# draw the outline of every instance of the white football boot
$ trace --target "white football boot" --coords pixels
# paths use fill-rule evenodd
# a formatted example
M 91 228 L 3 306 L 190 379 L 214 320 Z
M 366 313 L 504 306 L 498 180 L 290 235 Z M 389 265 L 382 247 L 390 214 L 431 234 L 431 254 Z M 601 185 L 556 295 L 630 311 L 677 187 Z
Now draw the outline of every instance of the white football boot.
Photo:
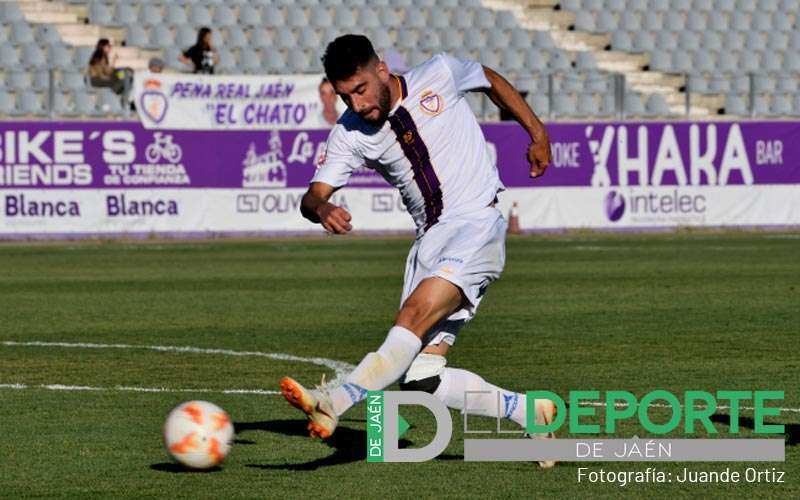
M 333 405 L 327 392 L 324 388 L 324 380 L 316 390 L 309 390 L 290 377 L 284 377 L 280 382 L 281 392 L 290 405 L 303 411 L 309 420 L 308 427 L 311 436 L 326 439 L 332 435 L 338 423 L 338 418 L 333 409 Z
M 542 399 L 535 400 L 536 422 L 539 425 L 552 423 L 557 415 L 557 408 L 551 400 Z M 533 434 L 525 433 L 525 437 L 536 439 L 555 439 L 555 432 L 549 432 L 547 433 L 541 433 Z M 546 461 L 539 461 L 538 463 L 541 468 L 551 468 L 556 464 L 556 460 L 548 460 Z

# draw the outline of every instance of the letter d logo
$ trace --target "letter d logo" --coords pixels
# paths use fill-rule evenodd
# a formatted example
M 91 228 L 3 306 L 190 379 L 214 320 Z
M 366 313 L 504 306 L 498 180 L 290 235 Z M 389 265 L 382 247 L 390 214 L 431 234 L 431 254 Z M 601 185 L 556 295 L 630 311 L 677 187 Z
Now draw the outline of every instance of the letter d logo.
M 373 393 L 368 396 L 368 461 L 401 462 L 423 462 L 433 459 L 446 449 L 452 434 L 452 421 L 446 405 L 428 393 L 417 391 L 383 391 L 381 404 L 382 418 L 381 426 L 383 433 L 381 441 L 382 449 L 382 460 L 376 460 L 369 451 L 370 443 L 378 443 L 370 435 L 369 428 L 370 424 L 377 421 L 371 411 L 369 401 Z M 432 441 L 427 445 L 421 448 L 405 449 L 399 449 L 398 445 L 399 433 L 399 405 L 415 405 L 424 406 L 434 415 L 436 422 L 436 433 Z

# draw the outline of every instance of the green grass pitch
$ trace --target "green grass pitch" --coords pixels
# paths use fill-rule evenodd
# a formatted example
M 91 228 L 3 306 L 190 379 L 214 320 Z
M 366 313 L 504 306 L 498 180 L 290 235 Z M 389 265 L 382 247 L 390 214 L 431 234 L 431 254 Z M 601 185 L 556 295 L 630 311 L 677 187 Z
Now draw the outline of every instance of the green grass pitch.
M 423 464 L 370 464 L 365 461 L 365 404 L 346 413 L 330 443 L 307 439 L 300 415 L 277 395 L 225 394 L 226 389 L 276 389 L 279 378 L 287 373 L 310 385 L 330 371 L 314 364 L 261 357 L 119 348 L 111 349 L 8 345 L 9 341 L 185 346 L 329 358 L 354 364 L 381 343 L 397 309 L 409 238 L 366 239 L 339 237 L 302 240 L 8 244 L 0 246 L 0 343 L 0 479 L 0 497 L 270 498 L 587 497 L 800 497 L 800 413 L 784 412 L 776 421 L 786 425 L 786 462 L 693 464 L 567 463 L 545 471 L 529 463 L 465 463 L 458 413 L 452 442 L 441 457 Z M 498 385 L 519 390 L 625 389 L 640 395 L 653 390 L 784 389 L 784 408 L 800 408 L 800 355 L 800 236 L 796 233 L 678 233 L 645 235 L 575 234 L 515 237 L 508 241 L 506 270 L 501 280 L 491 286 L 476 318 L 463 331 L 449 357 L 449 365 L 471 369 Z M 173 406 L 188 399 L 208 399 L 228 410 L 238 429 L 232 452 L 220 469 L 205 473 L 187 473 L 172 464 L 162 448 L 160 430 L 164 417 Z M 652 465 L 663 471 L 775 468 L 786 472 L 784 484 L 630 485 L 577 483 L 578 466 L 609 471 L 641 470 Z M 403 413 L 413 426 L 404 438 L 421 446 L 430 441 L 432 419 L 424 410 L 411 408 Z M 113 389 L 117 386 L 180 389 L 187 392 L 132 392 Z M 67 391 L 42 388 L 50 384 L 107 388 L 102 391 Z M 633 422 L 623 424 L 617 437 L 647 434 Z M 723 418 L 716 425 L 723 434 L 729 430 Z

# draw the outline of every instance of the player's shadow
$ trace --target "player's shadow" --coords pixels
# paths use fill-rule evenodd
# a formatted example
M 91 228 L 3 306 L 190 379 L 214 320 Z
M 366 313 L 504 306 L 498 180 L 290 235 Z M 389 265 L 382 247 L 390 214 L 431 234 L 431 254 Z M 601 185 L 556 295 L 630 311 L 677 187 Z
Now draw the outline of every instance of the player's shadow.
M 784 424 L 784 434 L 787 446 L 794 446 L 800 443 L 800 424 Z M 717 413 L 710 416 L 710 421 L 730 426 L 730 415 Z M 752 418 L 739 415 L 739 426 L 746 429 L 754 430 L 755 426 L 755 422 Z M 771 424 L 780 425 L 780 422 L 771 422 L 765 421 L 764 424 Z
M 365 461 L 367 457 L 366 450 L 366 444 L 367 434 L 365 430 L 340 426 L 330 438 L 321 442 L 333 449 L 333 453 L 329 456 L 308 462 L 291 464 L 246 464 L 247 467 L 269 470 L 277 469 L 284 470 L 302 471 L 315 470 L 319 468 L 361 461 Z M 270 432 L 291 436 L 299 436 L 308 439 L 307 420 L 272 420 L 268 421 L 246 422 L 234 422 L 235 434 L 254 430 Z M 406 448 L 414 443 L 406 439 L 400 439 L 398 443 L 400 448 Z M 441 456 L 437 459 L 453 460 L 460 458 L 453 456 Z M 346 419 L 341 422 L 365 422 L 365 420 Z

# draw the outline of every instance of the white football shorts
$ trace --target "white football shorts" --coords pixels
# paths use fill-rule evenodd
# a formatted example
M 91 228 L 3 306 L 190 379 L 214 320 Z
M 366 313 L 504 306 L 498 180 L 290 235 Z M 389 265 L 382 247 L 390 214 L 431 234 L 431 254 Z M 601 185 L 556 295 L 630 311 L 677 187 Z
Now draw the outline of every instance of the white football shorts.
M 507 223 L 502 214 L 497 208 L 490 206 L 475 212 L 441 220 L 414 242 L 407 258 L 401 306 L 424 278 L 440 277 L 459 287 L 465 296 L 467 303 L 448 317 L 436 324 L 422 339 L 423 346 L 445 342 L 452 345 L 463 324 L 474 316 L 488 285 L 499 278 L 505 263 L 505 242 Z

